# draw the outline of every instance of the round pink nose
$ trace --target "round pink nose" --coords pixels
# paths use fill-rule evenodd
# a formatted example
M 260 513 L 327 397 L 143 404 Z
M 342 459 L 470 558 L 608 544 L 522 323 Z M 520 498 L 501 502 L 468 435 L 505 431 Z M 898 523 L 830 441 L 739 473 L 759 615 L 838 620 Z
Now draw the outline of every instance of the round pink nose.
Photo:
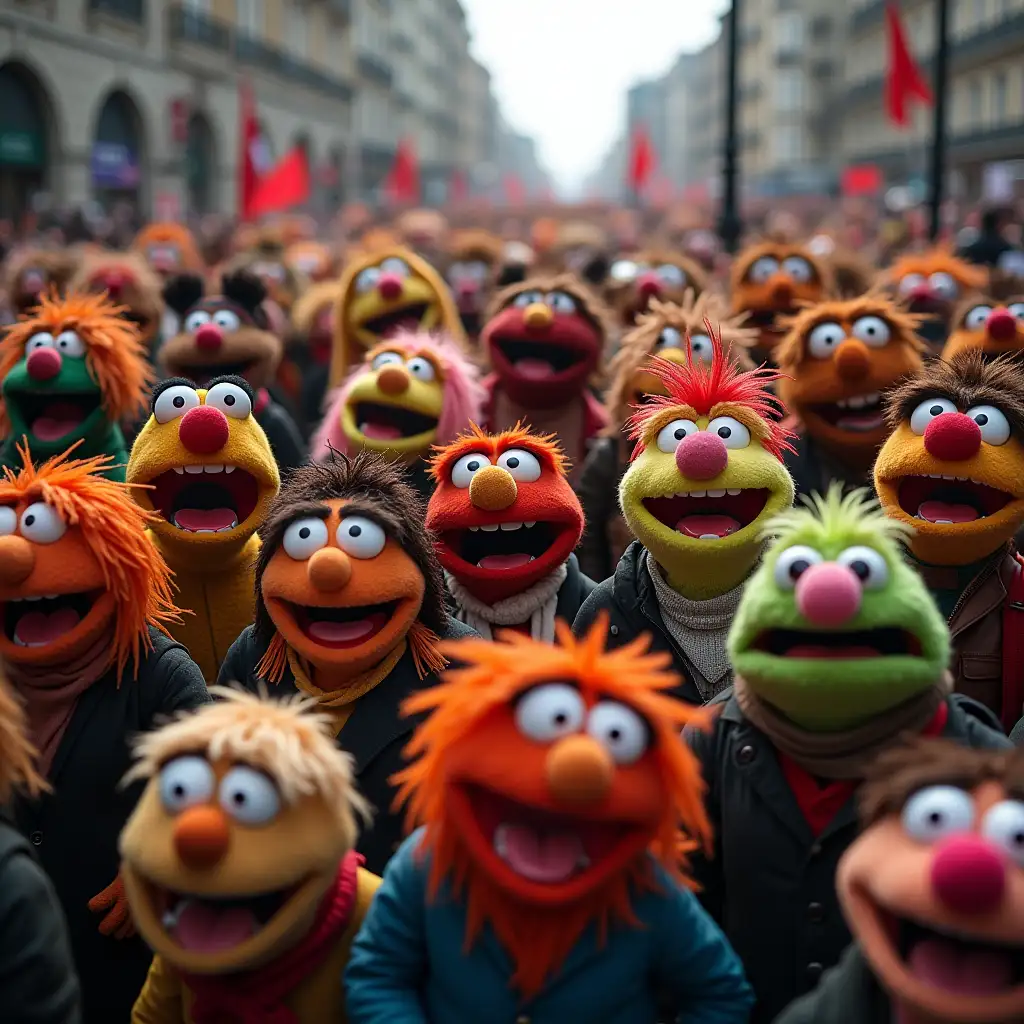
M 657 297 L 661 295 L 663 289 L 661 280 L 655 273 L 646 273 L 637 280 L 636 287 L 641 296 L 646 297 Z
M 1012 341 L 1016 334 L 1017 322 L 1015 317 L 1007 309 L 997 309 L 988 315 L 986 322 L 986 332 L 994 341 Z
M 26 367 L 28 373 L 31 378 L 38 381 L 50 380 L 60 373 L 62 365 L 62 360 L 59 352 L 52 348 L 43 347 L 33 350 L 27 358 Z
M 205 323 L 198 328 L 195 333 L 195 340 L 198 347 L 205 350 L 212 351 L 220 348 L 223 341 L 223 336 L 221 328 L 217 325 L 213 323 Z
M 403 287 L 403 280 L 399 275 L 391 273 L 383 273 L 379 279 L 377 287 L 380 294 L 386 301 L 392 301 L 396 299 L 401 295 Z
M 955 835 L 941 843 L 934 856 L 931 868 L 931 884 L 938 898 L 954 912 L 965 914 L 984 914 L 995 909 L 1003 897 L 1006 881 L 1006 874 L 1003 859 L 994 847 L 976 835 Z
M 683 438 L 676 447 L 675 460 L 680 473 L 691 480 L 710 480 L 724 471 L 728 463 L 728 451 L 721 438 L 705 431 L 700 431 Z
M 850 620 L 858 611 L 861 605 L 862 591 L 860 580 L 851 569 L 836 563 L 820 563 L 810 567 L 798 578 L 795 588 L 796 605 L 801 615 L 813 625 L 825 628 L 833 628 L 841 626 Z
M 929 301 L 933 299 L 934 295 L 932 288 L 927 284 L 921 284 L 912 288 L 909 293 L 910 299 L 917 301 Z

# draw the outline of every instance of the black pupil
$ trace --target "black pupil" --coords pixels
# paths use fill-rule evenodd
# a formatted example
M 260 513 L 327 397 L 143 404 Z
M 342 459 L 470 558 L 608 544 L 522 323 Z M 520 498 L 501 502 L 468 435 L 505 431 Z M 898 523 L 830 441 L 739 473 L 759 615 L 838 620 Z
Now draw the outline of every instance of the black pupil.
M 1024 831 L 1020 831 L 1013 834 L 1013 840 L 1014 844 L 1024 846 Z
M 928 820 L 930 824 L 937 826 L 942 824 L 944 819 L 943 814 L 939 811 L 931 811 L 928 816 Z
M 791 578 L 796 579 L 810 568 L 810 563 L 805 559 L 797 559 L 791 564 L 789 572 Z
M 243 805 L 246 801 L 246 795 L 240 791 L 236 791 L 232 796 L 233 802 L 237 805 Z
M 727 426 L 723 426 L 718 429 L 717 433 L 720 437 L 724 439 L 729 439 L 732 435 L 732 428 Z
M 930 408 L 929 412 L 934 416 L 937 416 L 943 413 L 944 411 L 943 407 L 939 405 L 935 405 Z
M 975 422 L 980 426 L 985 426 L 989 421 L 987 414 L 981 414 L 975 415 Z
M 173 794 L 177 797 L 184 797 L 186 793 L 185 787 L 179 783 L 173 787 Z
M 177 396 L 173 398 L 172 403 L 175 408 L 181 408 L 185 403 L 185 399 L 181 396 Z
M 225 396 L 224 401 L 225 405 L 229 406 L 233 406 L 235 404 L 236 400 L 235 396 L 228 394 L 230 395 Z
M 609 738 L 614 741 L 618 741 L 622 738 L 622 734 L 620 728 L 614 728 L 609 731 Z
M 512 457 L 507 460 L 507 466 L 512 469 L 516 468 L 520 465 L 520 461 L 517 457 Z
M 35 515 L 28 515 L 24 521 L 26 526 L 32 526 L 35 521 Z
M 850 568 L 861 581 L 867 580 L 871 574 L 871 568 L 864 560 L 857 560 L 851 563 Z
M 559 726 L 563 726 L 567 723 L 568 717 L 565 712 L 557 712 L 554 717 L 554 723 Z
M 349 529 L 349 535 L 352 537 L 358 537 L 361 535 L 362 531 L 361 527 L 358 525 L 352 525 Z
M 301 539 L 308 539 L 311 533 L 310 529 L 308 527 L 304 527 L 299 530 L 299 535 Z
M 473 472 L 477 471 L 480 467 L 480 463 L 476 461 L 468 463 L 467 467 L 469 471 Z
M 675 429 L 674 436 L 676 440 L 682 440 L 686 435 L 685 428 L 682 427 Z

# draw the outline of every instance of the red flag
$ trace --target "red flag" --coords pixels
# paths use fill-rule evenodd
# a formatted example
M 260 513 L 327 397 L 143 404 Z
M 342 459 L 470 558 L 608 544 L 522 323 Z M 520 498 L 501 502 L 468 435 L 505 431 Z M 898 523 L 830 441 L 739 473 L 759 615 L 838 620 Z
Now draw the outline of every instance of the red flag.
M 255 218 L 270 213 L 281 212 L 302 204 L 308 201 L 310 194 L 310 175 L 306 150 L 301 146 L 295 146 L 266 174 L 260 180 L 251 205 L 251 216 Z
M 657 161 L 655 152 L 646 128 L 640 124 L 633 132 L 627 172 L 629 186 L 636 193 L 642 192 L 655 170 Z
M 888 118 L 896 127 L 906 127 L 909 122 L 909 101 L 916 101 L 929 106 L 932 102 L 932 93 L 911 52 L 897 4 L 889 1 L 886 5 L 886 14 L 888 45 L 888 63 L 885 85 L 885 105 Z
M 243 221 L 253 220 L 252 203 L 259 185 L 261 170 L 257 165 L 261 141 L 261 131 L 256 112 L 255 100 L 250 83 L 244 79 L 239 82 L 239 123 L 241 127 L 240 156 L 238 175 L 238 214 Z
M 410 140 L 405 139 L 398 143 L 394 162 L 385 185 L 386 192 L 393 202 L 414 204 L 420 202 L 420 179 L 418 163 L 414 147 Z
M 524 204 L 527 199 L 527 190 L 521 178 L 515 174 L 505 174 L 503 181 L 503 185 L 506 204 L 510 206 L 519 206 Z
M 452 173 L 449 185 L 448 196 L 449 203 L 460 204 L 466 202 L 470 194 L 468 178 L 466 172 L 460 168 L 455 168 Z

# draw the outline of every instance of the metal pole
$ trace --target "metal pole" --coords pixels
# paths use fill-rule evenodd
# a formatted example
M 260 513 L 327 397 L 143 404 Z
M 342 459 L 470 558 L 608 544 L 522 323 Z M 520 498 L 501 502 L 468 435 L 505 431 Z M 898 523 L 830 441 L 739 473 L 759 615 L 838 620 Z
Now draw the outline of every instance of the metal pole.
M 733 0 L 728 18 L 728 29 L 726 62 L 725 127 L 723 153 L 721 214 L 719 224 L 719 233 L 727 252 L 733 254 L 737 251 L 742 228 L 737 203 L 737 187 L 739 174 L 737 129 L 738 113 L 739 31 L 742 0 Z
M 936 39 L 935 56 L 933 129 L 930 182 L 930 237 L 934 242 L 939 238 L 942 228 L 942 208 L 945 191 L 948 61 L 949 0 L 936 0 Z

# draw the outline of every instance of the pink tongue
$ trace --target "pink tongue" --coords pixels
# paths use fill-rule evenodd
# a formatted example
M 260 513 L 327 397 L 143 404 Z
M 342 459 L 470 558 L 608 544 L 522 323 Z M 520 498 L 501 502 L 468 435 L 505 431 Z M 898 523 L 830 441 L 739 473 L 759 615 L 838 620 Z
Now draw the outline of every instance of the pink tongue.
M 360 433 L 364 436 L 372 439 L 389 440 L 394 440 L 402 437 L 401 431 L 396 427 L 388 424 L 372 423 L 365 423 L 359 426 Z
M 243 908 L 220 909 L 192 901 L 188 901 L 178 917 L 177 923 L 173 929 L 173 937 L 183 949 L 203 953 L 214 953 L 236 947 L 256 933 L 259 925 L 250 910 Z
M 71 608 L 64 608 L 49 614 L 39 611 L 29 611 L 22 615 L 15 625 L 14 634 L 15 639 L 27 645 L 44 645 L 55 641 L 75 628 L 81 620 L 78 612 Z
M 944 520 L 953 523 L 962 523 L 976 521 L 979 517 L 977 512 L 972 506 L 961 504 L 953 504 L 937 500 L 924 501 L 919 507 L 918 514 L 922 519 L 933 522 Z
M 548 362 L 541 359 L 526 358 L 518 360 L 515 364 L 516 371 L 524 378 L 532 380 L 543 380 L 555 375 L 554 367 Z
M 533 559 L 531 555 L 524 553 L 515 553 L 513 554 L 498 554 L 485 556 L 478 561 L 478 566 L 485 569 L 513 569 L 529 563 Z
M 75 431 L 84 422 L 80 411 L 74 404 L 65 402 L 53 402 L 48 405 L 45 410 L 30 426 L 30 430 L 36 438 L 42 441 L 56 441 Z
M 980 996 L 1001 994 L 1013 986 L 1013 966 L 1009 955 L 996 950 L 965 950 L 960 946 L 934 937 L 917 942 L 910 954 L 908 964 L 915 977 L 936 988 L 957 994 Z
M 792 658 L 839 660 L 850 660 L 860 658 L 873 658 L 879 656 L 879 650 L 868 647 L 835 647 L 817 646 L 808 644 L 794 646 L 786 652 L 786 656 Z
M 694 539 L 709 536 L 723 538 L 741 529 L 741 525 L 735 518 L 725 515 L 709 515 L 693 514 L 681 518 L 676 525 L 676 530 Z
M 183 530 L 193 532 L 204 530 L 216 531 L 237 526 L 237 518 L 234 510 L 224 507 L 212 509 L 199 509 L 183 508 L 176 512 L 174 516 L 175 524 Z
M 346 622 L 337 622 L 325 620 L 318 620 L 310 623 L 307 632 L 313 639 L 329 643 L 342 643 L 354 641 L 370 633 L 374 627 L 373 621 L 365 619 Z
M 523 825 L 502 825 L 504 841 L 503 857 L 516 873 L 529 880 L 544 883 L 560 883 L 573 875 L 584 851 L 579 837 L 572 833 L 542 833 Z

